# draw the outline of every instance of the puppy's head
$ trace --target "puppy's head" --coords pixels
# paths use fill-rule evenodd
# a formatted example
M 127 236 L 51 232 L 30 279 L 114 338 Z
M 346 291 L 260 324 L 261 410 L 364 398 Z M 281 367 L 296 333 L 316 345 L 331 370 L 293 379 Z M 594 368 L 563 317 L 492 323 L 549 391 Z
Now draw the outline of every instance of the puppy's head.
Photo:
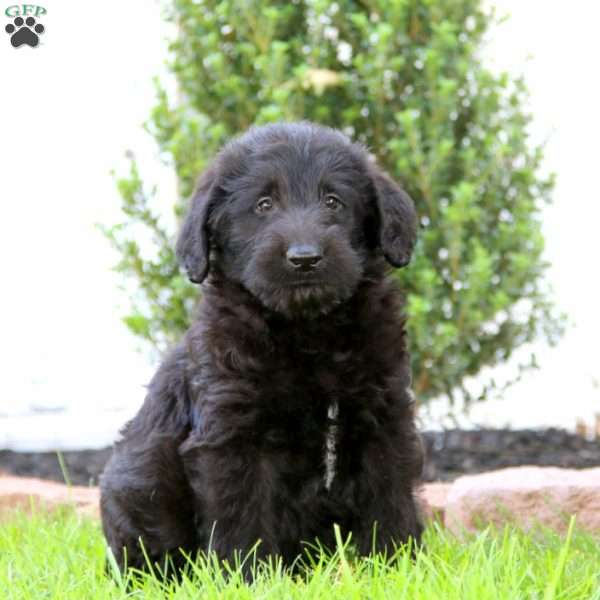
M 352 142 L 338 131 L 304 122 L 253 128 L 227 145 L 200 179 L 178 241 L 177 252 L 192 281 L 200 284 L 211 269 L 241 284 L 269 308 L 291 317 L 325 313 L 352 295 L 370 262 L 378 260 L 383 255 L 393 266 L 402 267 L 409 262 L 416 237 L 416 216 L 409 196 L 370 161 L 364 148 Z

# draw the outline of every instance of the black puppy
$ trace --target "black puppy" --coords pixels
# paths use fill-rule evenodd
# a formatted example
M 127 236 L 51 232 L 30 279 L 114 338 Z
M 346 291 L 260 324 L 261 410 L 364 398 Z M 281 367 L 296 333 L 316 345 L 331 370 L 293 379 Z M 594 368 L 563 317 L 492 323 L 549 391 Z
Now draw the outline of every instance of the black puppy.
M 332 544 L 333 523 L 351 533 L 360 553 L 388 550 L 412 537 L 418 541 L 422 527 L 412 492 L 422 469 L 422 450 L 414 424 L 401 298 L 393 282 L 384 277 L 390 263 L 398 268 L 408 264 L 416 237 L 416 218 L 410 198 L 369 160 L 366 150 L 335 130 L 304 122 L 256 127 L 226 146 L 200 180 L 176 250 L 194 283 L 205 281 L 198 319 L 159 369 L 137 416 L 125 427 L 101 481 L 101 507 L 104 532 L 118 563 L 142 568 L 145 561 L 138 542 L 142 540 L 150 560 L 181 559 L 181 553 L 211 548 L 228 560 L 251 549 L 260 540 L 258 555 L 281 555 L 287 565 L 303 552 L 302 542 Z

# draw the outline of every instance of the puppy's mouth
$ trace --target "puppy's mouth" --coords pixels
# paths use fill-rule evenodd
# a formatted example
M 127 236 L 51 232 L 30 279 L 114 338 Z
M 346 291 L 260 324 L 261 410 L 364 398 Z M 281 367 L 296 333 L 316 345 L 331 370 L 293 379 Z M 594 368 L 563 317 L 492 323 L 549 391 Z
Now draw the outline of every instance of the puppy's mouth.
M 311 319 L 329 312 L 348 298 L 353 291 L 351 287 L 341 288 L 321 278 L 313 278 L 286 282 L 268 289 L 257 290 L 258 296 L 266 306 L 280 313 L 292 318 L 306 318 Z
M 326 282 L 321 279 L 306 279 L 295 281 L 289 282 L 281 287 L 294 288 L 296 289 L 301 288 L 312 288 L 323 287 L 327 285 Z
M 291 318 L 311 318 L 328 313 L 351 297 L 360 279 L 362 272 L 360 261 L 352 254 L 346 255 L 338 253 L 335 261 L 322 259 L 318 267 L 309 270 L 291 269 L 285 264 L 280 264 L 278 252 L 266 253 L 260 252 L 247 264 L 242 281 L 247 288 L 265 307 Z

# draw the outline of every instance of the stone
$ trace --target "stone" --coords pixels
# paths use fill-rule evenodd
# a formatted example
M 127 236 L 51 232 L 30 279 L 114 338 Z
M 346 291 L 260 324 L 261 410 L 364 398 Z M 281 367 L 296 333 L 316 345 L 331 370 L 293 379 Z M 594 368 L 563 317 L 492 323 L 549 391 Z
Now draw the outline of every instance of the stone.
M 435 520 L 442 524 L 444 523 L 446 502 L 448 494 L 452 484 L 439 482 L 424 484 L 419 490 L 417 496 L 423 515 L 426 521 Z
M 54 511 L 58 507 L 68 505 L 73 506 L 78 513 L 95 518 L 99 518 L 99 489 L 94 487 L 70 486 L 54 482 L 31 478 L 8 476 L 0 474 L 0 518 L 6 517 L 10 512 L 18 509 L 28 512 L 41 508 Z
M 446 499 L 444 524 L 457 534 L 465 530 L 473 531 L 491 524 L 501 527 L 508 522 L 528 530 L 538 524 L 549 527 L 561 533 L 567 532 L 571 515 L 576 515 L 576 528 L 593 533 L 600 533 L 600 468 L 576 470 L 547 467 L 522 466 L 494 471 L 477 475 L 459 477 L 451 486 Z

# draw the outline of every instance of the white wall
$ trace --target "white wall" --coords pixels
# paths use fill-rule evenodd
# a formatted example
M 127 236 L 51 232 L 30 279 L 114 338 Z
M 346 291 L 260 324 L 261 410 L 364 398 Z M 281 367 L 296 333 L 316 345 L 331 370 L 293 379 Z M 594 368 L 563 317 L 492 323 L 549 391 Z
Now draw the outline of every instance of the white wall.
M 12 48 L 3 27 L 9 20 L 1 13 L 0 58 L 2 76 L 0 154 L 0 195 L 4 207 L 0 213 L 0 255 L 3 290 L 0 296 L 0 380 L 0 445 L 38 446 L 57 440 L 68 445 L 71 438 L 98 445 L 113 437 L 116 427 L 140 404 L 152 370 L 144 357 L 136 352 L 136 342 L 119 320 L 127 301 L 117 289 L 118 277 L 110 270 L 118 258 L 95 227 L 97 222 L 114 223 L 119 217 L 119 200 L 110 170 L 125 167 L 124 152 L 132 147 L 166 189 L 166 201 L 172 201 L 171 179 L 155 159 L 155 143 L 139 127 L 147 117 L 154 100 L 152 77 L 161 71 L 166 54 L 163 39 L 166 33 L 158 3 L 145 0 L 78 2 L 43 0 L 47 13 L 41 20 L 47 29 L 38 48 Z M 23 420 L 16 417 L 33 407 L 69 406 L 69 420 L 47 417 Z M 95 414 L 93 419 L 77 418 L 83 412 Z

